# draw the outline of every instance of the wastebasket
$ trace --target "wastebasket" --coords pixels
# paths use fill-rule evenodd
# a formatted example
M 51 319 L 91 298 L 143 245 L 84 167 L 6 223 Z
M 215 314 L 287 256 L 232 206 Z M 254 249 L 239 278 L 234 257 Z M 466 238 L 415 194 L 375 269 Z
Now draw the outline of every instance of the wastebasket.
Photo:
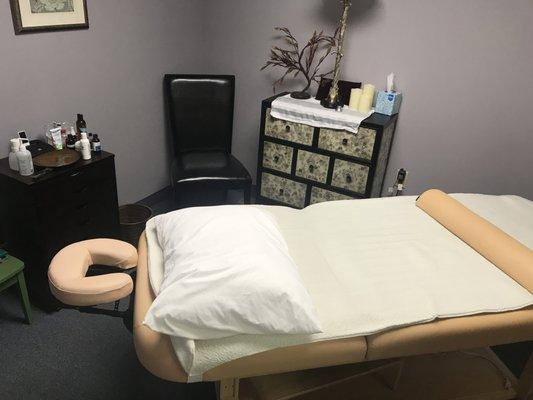
M 152 217 L 153 213 L 149 207 L 138 204 L 127 204 L 119 207 L 119 213 L 121 233 L 121 239 L 131 244 L 136 247 L 138 246 L 139 239 L 145 228 L 146 222 Z

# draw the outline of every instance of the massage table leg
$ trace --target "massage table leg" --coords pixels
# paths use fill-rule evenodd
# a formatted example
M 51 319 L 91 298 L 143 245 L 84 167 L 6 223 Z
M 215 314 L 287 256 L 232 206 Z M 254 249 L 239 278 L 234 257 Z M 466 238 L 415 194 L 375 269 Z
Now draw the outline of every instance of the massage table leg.
M 518 388 L 518 400 L 529 400 L 533 399 L 533 353 L 532 353 L 520 378 Z
M 239 400 L 239 379 L 226 379 L 228 380 L 223 380 L 217 383 L 217 390 L 218 400 Z

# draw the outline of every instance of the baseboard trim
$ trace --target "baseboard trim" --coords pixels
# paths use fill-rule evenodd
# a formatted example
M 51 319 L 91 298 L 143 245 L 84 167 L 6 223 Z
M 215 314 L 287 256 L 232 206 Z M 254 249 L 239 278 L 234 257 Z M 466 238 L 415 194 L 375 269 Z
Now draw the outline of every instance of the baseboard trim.
M 147 205 L 145 206 L 151 207 L 155 205 L 172 197 L 172 188 L 170 185 L 144 198 L 137 202 L 137 204 Z M 252 203 L 256 203 L 255 202 L 256 185 L 252 185 Z
M 158 191 L 137 202 L 137 204 L 140 204 L 145 205 L 150 207 L 167 199 L 171 196 L 172 196 L 172 186 L 168 186 Z

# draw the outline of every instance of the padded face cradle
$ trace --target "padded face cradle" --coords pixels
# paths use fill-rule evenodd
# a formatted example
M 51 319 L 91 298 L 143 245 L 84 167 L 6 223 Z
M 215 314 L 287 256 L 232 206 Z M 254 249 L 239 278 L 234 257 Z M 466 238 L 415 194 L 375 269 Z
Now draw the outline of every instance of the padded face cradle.
M 64 248 L 53 258 L 48 271 L 49 284 L 52 294 L 62 303 L 73 306 L 92 306 L 116 301 L 129 295 L 133 289 L 133 282 L 131 277 L 124 273 L 115 273 L 97 276 L 87 277 L 86 273 L 91 265 L 101 265 L 119 268 L 125 270 L 133 268 L 137 265 L 138 256 L 135 247 L 127 243 L 111 239 L 94 239 L 72 244 Z

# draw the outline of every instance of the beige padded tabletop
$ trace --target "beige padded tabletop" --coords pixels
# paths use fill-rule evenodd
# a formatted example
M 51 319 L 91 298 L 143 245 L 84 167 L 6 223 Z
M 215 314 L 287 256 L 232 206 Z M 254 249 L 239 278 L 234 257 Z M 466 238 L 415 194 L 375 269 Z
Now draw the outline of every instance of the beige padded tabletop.
M 239 359 L 214 368 L 203 375 L 204 381 L 214 381 L 231 378 L 241 378 L 329 366 L 355 363 L 363 361 L 465 349 L 476 347 L 524 341 L 533 339 L 533 308 L 517 311 L 440 320 L 430 323 L 392 330 L 371 336 L 320 342 L 272 350 Z M 187 382 L 187 375 L 179 363 L 169 337 L 152 331 L 141 323 L 154 298 L 148 278 L 148 259 L 146 238 L 144 233 L 140 240 L 134 318 L 134 331 L 136 351 L 141 362 L 147 369 L 160 378 L 172 381 Z M 523 268 L 529 261 L 521 261 L 519 271 L 512 271 L 512 266 L 506 265 L 505 272 L 529 289 L 528 284 L 533 274 L 533 269 Z M 457 208 L 457 204 L 453 204 L 455 216 L 457 211 L 465 213 L 466 217 L 473 218 L 475 222 L 487 225 L 491 233 L 491 240 L 498 241 L 500 232 L 492 230 L 491 225 L 482 221 L 475 221 L 477 214 L 470 215 L 468 209 Z M 433 192 L 434 198 L 428 199 L 439 202 L 447 202 L 449 198 Z M 510 248 L 516 248 L 516 242 L 506 240 Z M 459 238 L 463 232 L 455 233 Z M 525 252 L 525 257 L 529 257 L 529 253 Z

